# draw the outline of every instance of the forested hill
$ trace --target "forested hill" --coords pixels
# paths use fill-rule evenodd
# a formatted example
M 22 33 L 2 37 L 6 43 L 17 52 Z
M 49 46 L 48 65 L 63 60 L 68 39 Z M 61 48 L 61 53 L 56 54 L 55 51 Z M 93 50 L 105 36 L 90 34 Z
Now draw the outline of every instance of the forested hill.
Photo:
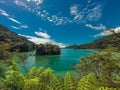
M 0 45 L 6 45 L 7 44 L 9 52 L 10 51 L 14 51 L 18 50 L 19 52 L 28 51 L 32 49 L 33 49 L 34 45 L 35 44 L 29 41 L 24 37 L 20 36 L 14 32 L 10 31 L 9 29 L 2 25 L 0 25 Z
M 120 33 L 116 34 L 114 34 L 112 35 L 106 36 L 93 42 L 87 44 L 79 45 L 74 44 L 76 45 L 73 45 L 67 46 L 66 48 L 80 49 L 104 49 L 108 47 L 109 46 L 115 47 L 119 49 L 120 49 Z

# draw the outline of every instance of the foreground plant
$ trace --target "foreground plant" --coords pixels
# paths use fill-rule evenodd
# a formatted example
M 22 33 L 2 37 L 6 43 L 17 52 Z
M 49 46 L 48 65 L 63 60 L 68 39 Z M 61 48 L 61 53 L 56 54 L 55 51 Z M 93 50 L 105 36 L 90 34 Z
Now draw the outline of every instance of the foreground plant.
M 102 86 L 100 86 L 100 85 L 97 78 L 96 77 L 94 73 L 89 74 L 82 77 L 79 81 L 75 80 L 75 78 L 69 73 L 66 74 L 65 78 L 58 77 L 54 74 L 53 70 L 49 69 L 51 68 L 44 69 L 43 67 L 37 68 L 34 67 L 30 69 L 26 75 L 23 75 L 18 69 L 14 69 L 17 68 L 17 64 L 15 64 L 6 72 L 5 77 L 6 78 L 0 78 L 0 88 L 3 90 L 120 90 L 116 88 L 110 88 Z M 104 80 L 103 81 L 104 83 Z
M 75 71 L 79 74 L 79 78 L 81 78 L 83 76 L 87 75 L 91 73 L 95 73 L 94 74 L 98 81 L 100 86 L 112 88 L 110 87 L 119 88 L 120 88 L 120 58 L 113 55 L 115 54 L 110 51 L 106 51 L 108 52 L 102 52 L 96 53 L 94 54 L 81 59 L 80 64 L 76 65 L 74 68 Z

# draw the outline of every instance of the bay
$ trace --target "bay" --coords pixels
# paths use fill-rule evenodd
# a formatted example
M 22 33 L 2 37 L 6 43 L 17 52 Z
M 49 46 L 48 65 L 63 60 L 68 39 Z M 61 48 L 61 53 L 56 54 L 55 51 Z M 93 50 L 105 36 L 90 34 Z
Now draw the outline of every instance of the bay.
M 36 68 L 42 67 L 47 68 L 49 67 L 54 70 L 55 74 L 59 76 L 63 76 L 62 77 L 67 73 L 65 72 L 69 72 L 74 75 L 77 75 L 72 69 L 73 66 L 80 63 L 80 58 L 84 57 L 94 52 L 94 50 L 78 49 L 61 49 L 61 55 L 57 55 L 51 56 L 53 55 L 45 56 L 37 56 L 29 55 L 34 52 L 27 52 L 28 56 L 27 60 L 26 61 L 26 65 L 27 69 L 29 69 L 33 67 L 38 67 Z M 22 72 L 24 70 L 23 68 Z

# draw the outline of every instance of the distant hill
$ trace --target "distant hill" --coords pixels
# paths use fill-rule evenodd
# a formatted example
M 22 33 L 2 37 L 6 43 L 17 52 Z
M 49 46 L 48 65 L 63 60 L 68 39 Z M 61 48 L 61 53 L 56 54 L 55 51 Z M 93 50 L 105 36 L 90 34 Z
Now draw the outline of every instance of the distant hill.
M 108 47 L 109 46 L 115 47 L 119 49 L 120 49 L 120 33 L 116 34 L 115 34 L 103 37 L 103 38 L 96 40 L 93 42 L 87 44 L 79 45 L 74 44 L 74 45 L 67 46 L 66 48 L 80 49 L 104 49 Z
M 21 52 L 25 52 L 30 50 L 33 49 L 35 44 L 30 41 L 28 41 L 25 37 L 21 36 L 20 36 L 14 32 L 10 31 L 9 29 L 2 25 L 0 25 L 0 45 L 7 44 L 8 44 L 9 48 L 8 46 L 8 50 L 12 52 L 13 51 L 19 50 L 17 51 Z

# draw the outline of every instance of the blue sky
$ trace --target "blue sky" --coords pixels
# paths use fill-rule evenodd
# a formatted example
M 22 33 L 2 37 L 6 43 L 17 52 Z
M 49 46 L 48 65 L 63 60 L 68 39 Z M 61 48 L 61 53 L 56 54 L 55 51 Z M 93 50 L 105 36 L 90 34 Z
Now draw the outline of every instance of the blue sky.
M 0 0 L 0 24 L 2 24 L 7 27 L 11 30 L 21 35 L 38 44 L 41 43 L 52 43 L 57 44 L 62 47 L 66 45 L 75 44 L 83 44 L 91 42 L 104 36 L 109 35 L 112 33 L 108 31 L 104 31 L 106 27 L 109 27 L 115 30 L 116 30 L 116 32 L 120 31 L 120 1 L 118 0 Z

